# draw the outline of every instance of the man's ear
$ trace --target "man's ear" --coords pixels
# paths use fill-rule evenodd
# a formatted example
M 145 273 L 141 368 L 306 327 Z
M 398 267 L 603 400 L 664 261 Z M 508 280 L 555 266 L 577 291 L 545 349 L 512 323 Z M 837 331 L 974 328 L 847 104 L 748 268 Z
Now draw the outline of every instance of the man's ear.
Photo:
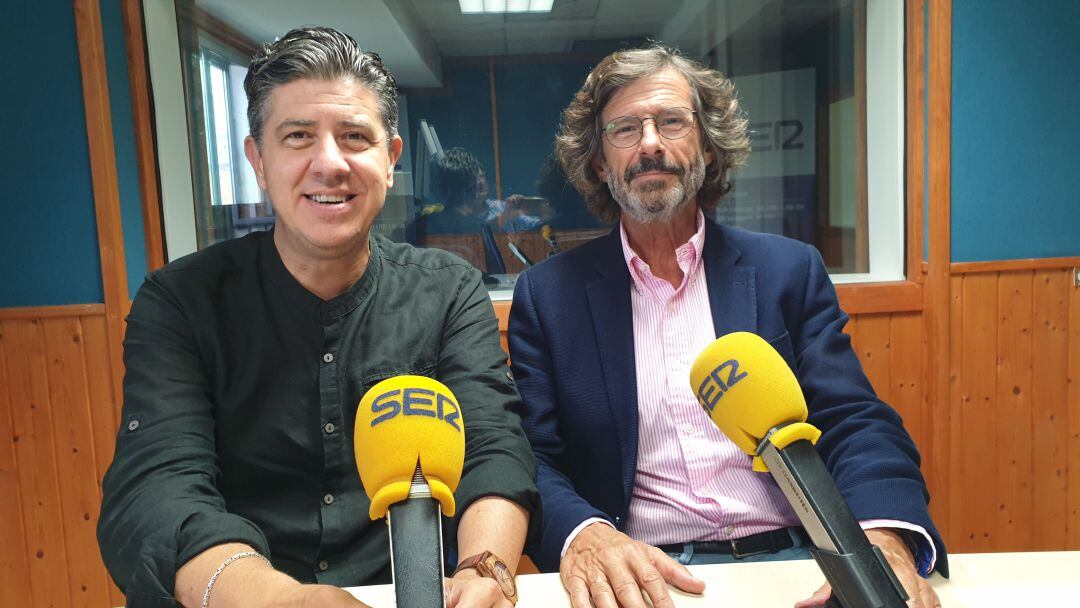
M 396 133 L 390 141 L 388 156 L 389 161 L 387 169 L 387 187 L 389 188 L 393 186 L 394 169 L 401 155 L 403 147 L 403 141 L 399 135 Z
M 601 154 L 597 154 L 590 163 L 591 167 L 601 181 L 607 182 L 607 168 Z
M 244 147 L 245 155 L 253 169 L 256 176 L 259 187 L 265 191 L 267 187 L 262 164 L 261 154 L 257 144 L 253 138 L 249 134 L 244 141 Z

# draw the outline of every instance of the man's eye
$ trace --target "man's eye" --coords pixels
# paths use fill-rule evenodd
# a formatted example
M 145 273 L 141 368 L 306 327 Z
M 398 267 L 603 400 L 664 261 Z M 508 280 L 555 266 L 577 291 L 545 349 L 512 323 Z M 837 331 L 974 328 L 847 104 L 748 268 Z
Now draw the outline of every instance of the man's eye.
M 359 132 L 348 132 L 343 135 L 343 140 L 351 147 L 355 149 L 358 148 L 364 148 L 369 147 L 372 143 L 371 139 L 363 133 Z
M 308 138 L 308 133 L 301 131 L 294 131 L 296 132 L 291 132 L 286 135 L 286 140 L 300 141 Z

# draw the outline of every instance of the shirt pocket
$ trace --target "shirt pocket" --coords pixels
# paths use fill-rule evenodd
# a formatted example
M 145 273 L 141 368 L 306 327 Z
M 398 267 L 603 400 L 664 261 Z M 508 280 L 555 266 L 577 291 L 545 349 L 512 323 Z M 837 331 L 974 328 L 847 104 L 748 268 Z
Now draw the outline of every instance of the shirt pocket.
M 423 376 L 436 379 L 437 364 L 430 362 L 418 362 L 411 365 L 404 365 L 388 370 L 368 373 L 357 380 L 357 384 L 361 391 L 366 391 L 379 382 L 396 376 L 409 375 Z
M 356 416 L 356 409 L 361 400 L 375 385 L 384 380 L 403 375 L 412 375 L 436 378 L 437 366 L 434 362 L 415 362 L 411 364 L 384 366 L 378 371 L 367 368 L 363 376 L 356 376 L 351 374 L 348 380 L 349 384 L 343 400 L 345 411 L 345 421 L 351 435 Z

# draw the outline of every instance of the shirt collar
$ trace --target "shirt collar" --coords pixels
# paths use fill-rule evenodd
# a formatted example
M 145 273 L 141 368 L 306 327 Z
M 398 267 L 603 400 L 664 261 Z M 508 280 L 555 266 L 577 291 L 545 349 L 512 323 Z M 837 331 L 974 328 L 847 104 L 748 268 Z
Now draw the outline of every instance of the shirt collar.
M 682 289 L 701 263 L 705 236 L 705 223 L 703 214 L 699 207 L 696 213 L 696 231 L 687 242 L 679 246 L 676 250 L 676 257 L 683 274 L 683 280 L 678 289 Z M 641 293 L 645 291 L 645 279 L 652 276 L 649 266 L 630 245 L 624 224 L 620 220 L 619 229 L 623 255 L 633 281 L 634 288 Z
M 278 288 L 281 295 L 289 302 L 303 309 L 311 310 L 316 319 L 323 323 L 329 323 L 349 313 L 360 305 L 374 289 L 381 271 L 381 251 L 377 242 L 373 235 L 369 236 L 370 257 L 366 269 L 358 280 L 341 294 L 329 300 L 323 300 L 303 287 L 288 270 L 281 259 L 273 238 L 273 231 L 268 231 L 262 243 L 262 264 L 264 273 Z

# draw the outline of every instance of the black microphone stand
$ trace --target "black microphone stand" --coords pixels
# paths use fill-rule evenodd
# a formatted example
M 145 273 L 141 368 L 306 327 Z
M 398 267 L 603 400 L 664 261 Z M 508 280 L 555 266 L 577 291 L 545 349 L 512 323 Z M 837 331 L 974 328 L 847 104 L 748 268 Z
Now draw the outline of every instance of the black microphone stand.
M 845 608 L 906 608 L 907 594 L 878 547 L 871 545 L 811 442 L 805 439 L 799 439 L 780 449 L 770 441 L 770 436 L 786 424 L 769 431 L 757 448 L 757 452 L 782 490 L 815 546 L 809 550 L 831 586 L 833 595 L 826 606 L 841 606 Z
M 391 567 L 397 606 L 411 608 L 445 608 L 443 581 L 444 573 L 442 528 L 439 502 L 432 495 L 418 461 L 411 484 L 408 499 L 390 505 L 387 520 L 390 530 Z

